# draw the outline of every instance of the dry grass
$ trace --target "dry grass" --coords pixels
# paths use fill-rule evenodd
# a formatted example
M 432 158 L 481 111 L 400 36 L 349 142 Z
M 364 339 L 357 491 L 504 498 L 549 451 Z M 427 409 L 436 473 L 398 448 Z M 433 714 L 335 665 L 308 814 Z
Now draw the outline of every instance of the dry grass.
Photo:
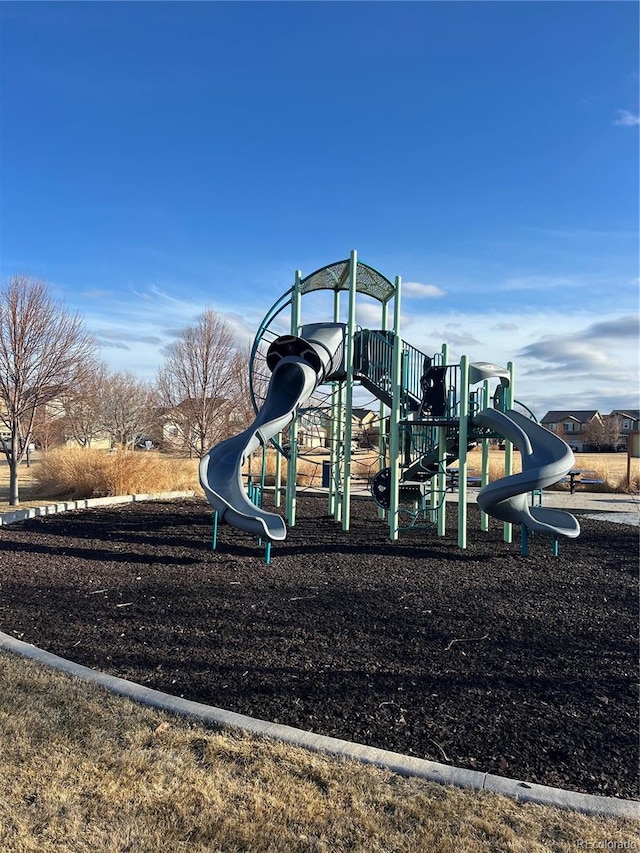
M 20 465 L 20 505 L 24 507 L 41 505 L 43 499 L 77 499 L 110 495 L 191 489 L 199 491 L 198 461 L 153 452 L 123 451 L 111 452 L 73 448 L 64 448 L 51 451 L 33 460 L 30 467 Z M 593 471 L 594 477 L 604 481 L 603 486 L 591 486 L 589 491 L 640 493 L 640 460 L 632 459 L 631 482 L 627 482 L 627 454 L 576 454 L 576 468 Z M 329 458 L 328 451 L 307 452 L 299 458 L 298 481 L 299 486 L 321 486 L 322 462 Z M 352 458 L 352 476 L 357 480 L 370 480 L 377 470 L 378 462 L 377 451 L 358 451 Z M 492 449 L 489 462 L 490 481 L 504 476 L 504 453 Z M 8 509 L 8 466 L 3 459 L 0 463 L 0 511 Z M 469 473 L 479 474 L 481 467 L 481 450 L 477 448 L 468 454 Z M 266 484 L 273 485 L 275 478 L 275 451 L 268 450 Z M 261 470 L 261 455 L 256 453 L 252 461 L 252 472 L 258 480 Z M 513 471 L 521 471 L 520 454 L 516 451 L 513 455 Z M 286 460 L 282 462 L 282 482 L 286 484 Z M 568 489 L 568 485 L 559 485 L 557 489 Z M 243 471 L 248 473 L 248 464 Z
M 32 475 L 35 491 L 45 497 L 76 499 L 117 495 L 169 491 L 198 488 L 197 460 L 178 459 L 160 453 L 119 450 L 112 452 L 78 448 L 61 448 L 43 454 L 41 459 L 32 466 Z
M 590 486 L 589 491 L 636 493 L 640 490 L 640 460 L 632 459 L 631 484 L 627 484 L 627 455 L 622 453 L 600 454 L 575 453 L 575 468 L 594 472 L 591 477 L 603 480 L 603 484 Z M 378 452 L 373 451 L 358 451 L 352 458 L 352 476 L 357 479 L 370 480 L 378 469 Z M 303 457 L 309 468 L 305 470 L 305 480 L 300 485 L 320 485 L 321 477 L 321 461 L 328 458 L 328 451 L 311 451 Z M 491 448 L 489 458 L 489 478 L 491 482 L 505 476 L 505 452 Z M 468 453 L 467 461 L 469 474 L 479 475 L 482 467 L 482 452 L 479 446 Z M 519 473 L 522 469 L 520 453 L 516 449 L 512 456 L 512 473 Z M 557 485 L 557 489 L 569 489 L 568 484 Z M 310 477 L 312 464 L 315 464 L 315 474 Z M 456 461 L 451 467 L 458 467 Z
M 631 475 L 631 482 L 627 483 L 627 455 L 623 453 L 581 453 L 575 452 L 575 468 L 592 472 L 591 478 L 603 480 L 603 485 L 591 485 L 588 491 L 605 492 L 637 493 L 640 485 L 640 460 L 632 458 Z M 504 451 L 491 449 L 489 459 L 489 480 L 493 481 L 504 476 Z M 471 472 L 479 474 L 481 470 L 481 447 L 477 447 L 468 454 L 468 467 Z M 521 458 L 517 449 L 513 454 L 513 473 L 521 472 Z M 568 490 L 568 484 L 560 484 L 554 488 Z
M 604 847 L 640 849 L 640 836 L 630 822 L 579 815 L 540 806 L 522 805 L 494 795 L 447 788 L 252 737 L 206 729 L 179 718 L 161 714 L 6 653 L 0 653 L 0 739 L 0 777 L 4 781 L 0 805 L 0 848 L 7 853 L 94 853 L 98 851 L 194 851 L 273 851 L 392 853 L 424 851 L 534 853 Z
M 321 464 L 315 457 L 308 459 L 303 456 L 298 458 L 297 473 L 297 484 L 301 486 L 320 485 L 321 481 Z M 267 452 L 265 471 L 265 485 L 272 487 L 275 483 L 277 450 L 268 447 Z M 243 473 L 252 475 L 255 483 L 260 481 L 262 469 L 262 453 L 258 451 L 251 457 L 251 466 L 247 460 L 243 468 Z M 283 485 L 287 483 L 287 460 L 281 456 L 281 481 Z

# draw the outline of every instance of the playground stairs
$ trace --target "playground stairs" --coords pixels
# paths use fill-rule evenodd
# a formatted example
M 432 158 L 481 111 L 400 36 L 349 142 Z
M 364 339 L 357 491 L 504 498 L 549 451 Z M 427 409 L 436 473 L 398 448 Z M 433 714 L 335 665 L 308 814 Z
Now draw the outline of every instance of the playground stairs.
M 442 468 L 443 460 L 446 467 L 457 460 L 459 455 L 458 440 L 459 420 L 453 411 L 457 397 L 457 365 L 446 366 L 436 363 L 437 356 L 432 358 L 403 341 L 401 347 L 401 362 L 400 367 L 402 402 L 400 426 L 401 464 L 401 482 L 406 492 L 421 491 L 420 484 L 430 480 Z M 354 373 L 362 386 L 388 407 L 392 405 L 392 373 L 394 334 L 383 330 L 363 329 L 356 334 L 354 365 Z M 446 428 L 446 449 L 443 456 L 438 446 L 439 429 Z M 487 429 L 471 430 L 470 450 L 478 438 L 487 436 Z
M 364 329 L 356 334 L 355 341 L 354 374 L 364 387 L 391 409 L 392 403 L 393 333 L 382 330 L 372 330 Z M 403 393 L 403 406 L 407 412 L 419 412 L 422 402 L 421 381 L 425 371 L 425 363 L 430 362 L 429 357 L 403 342 L 402 347 L 401 382 Z

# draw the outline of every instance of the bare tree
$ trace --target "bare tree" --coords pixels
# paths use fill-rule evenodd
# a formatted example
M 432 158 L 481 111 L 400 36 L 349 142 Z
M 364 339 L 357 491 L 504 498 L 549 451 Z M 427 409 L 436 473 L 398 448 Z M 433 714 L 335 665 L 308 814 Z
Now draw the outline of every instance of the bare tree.
M 236 353 L 231 328 L 222 317 L 212 310 L 206 310 L 196 324 L 185 329 L 180 337 L 172 346 L 158 377 L 158 388 L 162 402 L 167 410 L 167 416 L 178 430 L 183 449 L 198 456 L 204 455 L 208 448 L 226 436 L 229 431 L 229 417 L 233 410 L 234 386 L 237 369 L 235 365 Z
M 621 431 L 621 419 L 617 416 L 606 416 L 603 418 L 594 418 L 587 426 L 583 434 L 584 441 L 586 444 L 599 449 L 611 449 L 615 450 L 620 441 Z
M 3 445 L 10 471 L 9 502 L 13 507 L 19 503 L 18 467 L 25 455 L 32 437 L 34 422 L 38 408 L 63 393 L 92 368 L 95 350 L 93 339 L 88 335 L 78 314 L 69 314 L 61 303 L 54 300 L 47 284 L 43 281 L 25 276 L 13 276 L 0 292 L 0 422 L 10 437 Z
M 622 418 L 618 415 L 609 415 L 604 417 L 605 431 L 605 443 L 615 449 L 620 445 L 622 438 Z
M 61 400 L 57 398 L 41 405 L 36 409 L 32 436 L 34 444 L 38 449 L 46 451 L 64 444 L 67 437 L 67 433 L 64 410 Z M 29 455 L 28 450 L 26 456 L 29 465 Z
M 585 444 L 594 447 L 601 447 L 605 442 L 605 429 L 603 421 L 599 418 L 593 418 L 586 426 L 581 436 Z M 570 440 L 567 434 L 565 436 L 565 440 Z
M 150 384 L 139 379 L 128 371 L 111 374 L 105 374 L 102 381 L 102 387 L 98 404 L 100 430 L 111 437 L 112 445 L 133 446 L 137 439 L 152 432 L 157 418 L 157 397 L 154 389 Z
M 248 348 L 238 348 L 233 355 L 230 366 L 232 380 L 230 392 L 231 409 L 229 417 L 230 425 L 234 431 L 239 432 L 247 428 L 253 423 L 256 414 L 254 410 L 251 396 L 250 377 L 250 352 Z M 262 402 L 266 394 L 268 381 L 261 376 L 253 376 L 254 391 Z
M 102 407 L 105 392 L 108 382 L 108 373 L 106 365 L 101 362 L 96 364 L 93 372 L 85 377 L 66 392 L 59 400 L 61 410 L 60 417 L 65 429 L 65 437 L 74 440 L 80 447 L 90 447 L 92 443 L 104 434 Z

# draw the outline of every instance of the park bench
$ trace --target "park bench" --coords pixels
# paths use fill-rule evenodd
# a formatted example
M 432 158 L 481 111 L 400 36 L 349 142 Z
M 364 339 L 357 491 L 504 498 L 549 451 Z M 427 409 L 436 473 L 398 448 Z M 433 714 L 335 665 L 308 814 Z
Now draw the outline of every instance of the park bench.
M 446 473 L 447 475 L 447 483 L 451 490 L 453 491 L 457 489 L 459 484 L 459 472 L 458 468 L 448 468 Z M 479 476 L 474 474 L 468 474 L 466 480 L 468 486 L 477 487 L 481 485 L 483 479 Z
M 604 485 L 604 480 L 596 477 L 594 471 L 590 470 L 583 470 L 577 469 L 569 471 L 567 475 L 559 482 L 564 483 L 569 483 L 570 493 L 574 495 L 576 487 L 580 485 L 583 486 L 600 485 Z

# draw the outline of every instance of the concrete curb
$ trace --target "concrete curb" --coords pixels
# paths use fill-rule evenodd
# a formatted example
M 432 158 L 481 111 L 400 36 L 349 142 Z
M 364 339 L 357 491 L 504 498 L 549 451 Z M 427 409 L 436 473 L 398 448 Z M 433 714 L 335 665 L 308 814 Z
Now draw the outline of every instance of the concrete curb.
M 48 667 L 103 687 L 111 692 L 145 705 L 219 726 L 237 728 L 260 736 L 272 738 L 285 743 L 387 769 L 400 775 L 422 778 L 432 782 L 466 788 L 491 791 L 520 801 L 573 810 L 586 814 L 637 820 L 640 816 L 640 802 L 591 795 L 495 776 L 491 774 L 459 768 L 321 735 L 287 726 L 273 723 L 176 697 L 75 663 L 0 632 L 0 649 L 34 660 Z
M 182 491 L 114 496 L 67 501 L 40 506 L 21 509 L 0 513 L 0 526 L 41 516 L 57 514 L 61 512 L 135 502 L 155 500 L 164 500 L 185 497 L 193 497 L 196 493 L 191 490 Z

